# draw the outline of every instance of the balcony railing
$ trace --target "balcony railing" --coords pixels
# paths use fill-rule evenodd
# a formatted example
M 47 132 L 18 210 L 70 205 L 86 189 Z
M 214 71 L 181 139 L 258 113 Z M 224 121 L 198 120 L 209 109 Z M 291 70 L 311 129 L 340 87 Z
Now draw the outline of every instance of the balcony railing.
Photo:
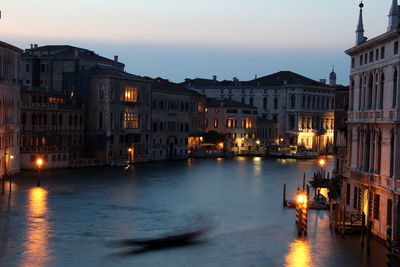
M 349 117 L 348 121 L 351 122 L 372 122 L 389 121 L 393 121 L 397 119 L 395 110 L 365 110 L 363 111 L 359 111 L 349 112 Z

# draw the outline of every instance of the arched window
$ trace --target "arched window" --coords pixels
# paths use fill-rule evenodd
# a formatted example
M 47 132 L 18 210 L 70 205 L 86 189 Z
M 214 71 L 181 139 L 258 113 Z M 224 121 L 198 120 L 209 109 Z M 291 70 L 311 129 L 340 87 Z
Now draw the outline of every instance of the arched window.
M 52 125 L 56 125 L 56 114 L 52 114 Z
M 379 107 L 381 109 L 383 109 L 383 105 L 384 101 L 383 103 L 384 95 L 384 85 L 385 77 L 383 73 L 382 72 L 380 83 L 380 92 Z
M 397 40 L 394 44 L 394 52 L 393 50 L 395 56 L 396 55 L 397 55 L 399 51 L 399 43 Z
M 58 119 L 59 125 L 61 125 L 63 124 L 63 116 L 61 113 L 59 116 L 59 121 Z
M 180 123 L 180 132 L 182 133 L 184 131 L 184 127 L 182 123 Z
M 277 110 L 278 108 L 278 99 L 276 96 L 274 99 L 274 109 Z
M 295 108 L 296 106 L 296 99 L 295 95 L 291 95 L 290 102 L 290 104 L 291 108 Z
M 47 115 L 45 114 L 43 114 L 43 125 L 47 125 Z
M 264 97 L 263 100 L 263 108 L 266 109 L 267 109 L 267 105 L 268 105 L 267 101 L 268 101 L 267 97 Z
M 154 123 L 153 124 L 153 132 L 156 133 L 158 129 L 158 127 L 156 126 L 158 126 L 156 122 Z
M 396 68 L 394 72 L 393 83 L 393 93 L 392 108 L 396 108 L 397 102 L 397 96 L 398 84 L 397 86 L 398 82 L 398 72 Z
M 245 97 L 242 97 L 241 99 L 241 103 L 244 104 L 245 104 Z
M 360 77 L 359 80 L 359 95 L 358 106 L 358 110 L 361 110 L 362 96 L 362 89 L 363 85 L 362 81 L 362 77 Z
M 189 132 L 189 124 L 187 123 L 185 123 L 185 131 L 186 133 Z
M 72 125 L 73 121 L 73 117 L 71 113 L 69 116 L 69 125 Z
M 80 122 L 80 125 L 83 125 L 83 117 L 81 114 L 79 118 Z
M 250 97 L 249 102 L 249 103 L 252 107 L 254 103 L 254 101 L 253 97 Z
M 160 122 L 159 127 L 160 132 L 163 132 L 164 129 L 163 124 L 164 123 Z

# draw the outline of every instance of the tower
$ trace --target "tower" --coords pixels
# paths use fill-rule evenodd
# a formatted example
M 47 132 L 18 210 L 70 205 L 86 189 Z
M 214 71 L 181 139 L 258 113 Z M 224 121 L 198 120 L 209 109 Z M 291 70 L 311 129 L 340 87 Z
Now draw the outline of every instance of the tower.
M 364 36 L 363 16 L 363 12 L 362 7 L 363 9 L 364 5 L 362 2 L 359 4 L 360 10 L 358 24 L 356 32 L 356 45 L 358 45 L 366 41 L 366 38 Z
M 389 18 L 388 28 L 387 30 L 389 31 L 397 29 L 399 26 L 399 11 L 398 2 L 397 0 L 393 0 L 392 3 L 392 5 L 388 16 Z
M 332 71 L 329 76 L 329 84 L 330 86 L 334 86 L 338 85 L 336 83 L 336 78 L 337 78 L 336 74 L 334 70 L 334 65 L 332 68 Z

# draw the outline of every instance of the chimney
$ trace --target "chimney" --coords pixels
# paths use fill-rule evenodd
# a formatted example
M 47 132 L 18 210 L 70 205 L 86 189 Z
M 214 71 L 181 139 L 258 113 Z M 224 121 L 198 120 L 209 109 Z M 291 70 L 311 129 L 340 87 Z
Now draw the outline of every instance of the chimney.
M 115 55 L 114 57 L 114 61 L 117 62 L 118 62 L 118 55 Z
M 320 83 L 322 84 L 326 84 L 326 79 L 320 79 Z
M 255 75 L 255 79 L 259 78 L 258 77 L 256 73 Z
M 37 49 L 38 48 L 38 44 L 34 44 L 34 48 Z
M 213 81 L 216 81 L 217 80 L 217 76 L 215 75 L 213 75 Z
M 34 47 L 34 45 L 32 44 L 30 44 L 31 49 L 35 48 Z

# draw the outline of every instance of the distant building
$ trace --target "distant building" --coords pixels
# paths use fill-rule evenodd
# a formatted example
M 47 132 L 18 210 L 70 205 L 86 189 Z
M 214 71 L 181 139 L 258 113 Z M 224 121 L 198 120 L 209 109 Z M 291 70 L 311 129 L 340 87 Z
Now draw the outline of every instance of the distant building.
M 19 108 L 20 104 L 20 72 L 21 56 L 22 50 L 5 42 L 0 41 L 0 124 L 0 174 L 3 175 L 19 172 L 20 168 L 19 137 L 20 138 L 19 120 L 20 116 Z
M 148 147 L 150 117 L 149 112 L 150 94 L 149 83 L 136 76 L 124 72 L 125 64 L 118 62 L 117 56 L 112 60 L 98 55 L 92 51 L 86 49 L 65 45 L 49 45 L 45 46 L 31 45 L 31 49 L 26 49 L 22 56 L 22 79 L 24 86 L 22 93 L 22 104 L 21 163 L 23 168 L 35 168 L 35 159 L 39 157 L 45 159 L 45 168 L 51 168 L 86 165 L 102 165 L 114 160 L 128 160 L 141 161 L 148 158 L 149 146 Z M 139 102 L 135 102 L 135 96 Z
M 232 100 L 228 99 L 218 100 L 219 99 L 208 98 L 206 104 L 206 114 L 205 131 L 208 132 L 213 131 L 225 136 L 225 149 L 236 154 L 245 154 L 254 149 L 257 144 L 257 130 L 256 126 L 257 120 L 257 110 L 255 107 Z
M 123 161 L 136 162 L 141 162 L 148 161 L 150 157 L 150 130 L 151 116 L 150 112 L 151 94 L 150 82 L 138 76 L 127 73 L 119 69 L 100 65 L 91 69 L 88 73 L 89 79 L 85 97 L 86 101 L 87 120 L 85 132 L 86 132 L 86 153 L 89 153 L 92 157 L 105 159 L 107 163 Z
M 161 78 L 152 80 L 152 111 L 151 116 L 152 120 L 151 149 L 151 160 L 179 159 L 183 159 L 187 158 L 190 144 L 189 137 L 200 137 L 204 132 L 204 120 L 205 96 L 196 93 L 180 85 Z
M 257 131 L 257 132 L 256 136 L 259 141 L 265 148 L 270 145 L 273 144 L 278 144 L 280 143 L 279 136 L 279 123 L 265 118 L 259 117 L 258 116 L 256 125 Z
M 211 98 L 222 99 L 231 99 L 257 108 L 257 115 L 264 118 L 280 123 L 280 136 L 287 143 L 299 145 L 322 152 L 330 152 L 333 144 L 334 107 L 335 87 L 325 84 L 326 81 L 318 82 L 289 71 L 282 71 L 274 74 L 258 78 L 248 81 L 239 81 L 236 77 L 231 81 L 218 81 L 215 75 L 212 80 L 204 79 L 186 79 L 183 84 L 187 87 Z M 333 70 L 330 76 L 330 82 L 336 85 L 336 75 Z
M 400 149 L 399 145 L 400 137 L 400 96 L 399 89 L 400 57 L 399 44 L 400 40 L 399 11 L 397 0 L 393 0 L 389 15 L 388 31 L 369 40 L 364 35 L 364 29 L 362 12 L 363 4 L 360 4 L 360 10 L 359 21 L 356 34 L 356 45 L 345 52 L 351 57 L 350 88 L 350 101 L 348 119 L 347 156 L 343 187 L 342 204 L 346 206 L 347 211 L 365 212 L 368 222 L 373 222 L 373 233 L 381 238 L 386 238 L 386 227 L 392 227 L 394 231 L 394 238 L 400 241 Z

